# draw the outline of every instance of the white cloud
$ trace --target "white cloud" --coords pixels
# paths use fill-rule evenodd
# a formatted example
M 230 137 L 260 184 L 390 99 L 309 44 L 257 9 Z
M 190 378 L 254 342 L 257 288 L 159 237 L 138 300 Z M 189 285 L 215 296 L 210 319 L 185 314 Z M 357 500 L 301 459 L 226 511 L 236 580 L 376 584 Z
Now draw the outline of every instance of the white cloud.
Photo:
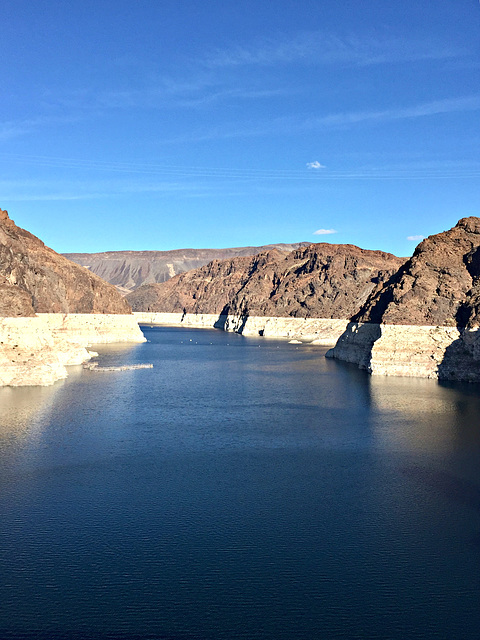
M 326 166 L 321 164 L 319 161 L 312 161 L 314 162 L 310 162 L 306 163 L 307 168 L 312 169 L 322 169 L 326 168 Z
M 328 235 L 337 233 L 338 232 L 334 229 L 319 229 L 314 232 L 314 235 Z
M 410 235 L 412 236 L 408 236 L 407 239 L 409 241 L 413 241 L 418 242 L 424 239 L 425 237 L 422 235 Z

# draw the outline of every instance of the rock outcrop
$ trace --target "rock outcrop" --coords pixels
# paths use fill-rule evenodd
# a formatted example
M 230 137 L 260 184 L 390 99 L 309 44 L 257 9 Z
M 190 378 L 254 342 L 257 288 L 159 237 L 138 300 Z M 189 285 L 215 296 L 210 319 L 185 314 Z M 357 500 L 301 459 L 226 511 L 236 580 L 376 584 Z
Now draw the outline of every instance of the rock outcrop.
M 215 326 L 249 335 L 270 335 L 320 344 L 337 343 L 326 355 L 354 363 L 376 375 L 397 375 L 475 381 L 480 381 L 480 218 L 462 218 L 454 228 L 422 241 L 408 261 L 380 252 L 365 251 L 348 245 L 319 244 L 301 248 L 286 255 L 271 251 L 254 257 L 212 262 L 207 266 L 174 278 L 163 284 L 142 287 L 128 296 L 136 315 L 153 322 L 198 326 Z
M 471 381 L 480 381 L 480 217 L 462 218 L 454 228 L 426 239 L 419 244 L 413 255 L 383 287 L 371 294 L 362 309 L 357 313 L 328 356 L 356 363 L 373 374 L 413 376 Z
M 86 348 L 93 344 L 102 344 L 114 342 L 143 342 L 145 339 L 133 315 L 109 314 L 41 314 L 34 317 L 0 318 L 0 386 L 25 386 L 38 385 L 45 386 L 67 377 L 66 365 L 78 365 L 90 359 L 93 353 Z
M 240 256 L 252 256 L 271 249 L 276 249 L 284 252 L 288 252 L 299 247 L 308 245 L 308 243 L 293 243 L 291 244 L 275 244 L 256 247 L 244 247 L 217 249 L 183 249 L 167 251 L 117 251 L 98 253 L 70 253 L 64 254 L 68 259 L 87 268 L 108 282 L 114 285 L 125 294 L 130 292 L 145 284 L 159 283 L 164 282 L 178 274 L 204 266 L 215 259 L 222 260 Z
M 480 218 L 471 217 L 461 219 L 453 229 L 429 237 L 422 241 L 415 250 L 414 254 L 382 288 L 371 295 L 353 321 L 405 325 L 478 327 L 480 323 Z
M 429 326 L 350 323 L 339 338 L 334 348 L 327 352 L 326 356 L 356 364 L 373 375 L 400 376 L 476 382 L 480 380 L 480 330 L 459 329 L 451 326 Z
M 25 316 L 34 316 L 36 312 L 45 313 L 99 313 L 126 314 L 131 312 L 130 307 L 116 289 L 88 270 L 73 263 L 51 249 L 45 246 L 43 242 L 27 231 L 16 226 L 5 211 L 0 210 L 0 316 L 8 317 Z
M 384 252 L 363 250 L 353 245 L 335 245 L 320 243 L 297 249 L 287 254 L 275 250 L 266 252 L 253 257 L 242 257 L 224 261 L 216 260 L 203 267 L 175 277 L 162 284 L 144 285 L 126 297 L 134 311 L 150 312 L 201 314 L 214 314 L 241 317 L 261 317 L 328 318 L 347 319 L 359 311 L 366 299 L 396 272 L 405 260 Z
M 67 376 L 65 365 L 78 364 L 92 357 L 86 348 L 91 344 L 122 341 L 141 342 L 145 340 L 127 302 L 113 286 L 45 246 L 43 242 L 28 232 L 16 226 L 5 211 L 0 210 L 0 385 L 22 386 L 27 385 L 47 385 Z

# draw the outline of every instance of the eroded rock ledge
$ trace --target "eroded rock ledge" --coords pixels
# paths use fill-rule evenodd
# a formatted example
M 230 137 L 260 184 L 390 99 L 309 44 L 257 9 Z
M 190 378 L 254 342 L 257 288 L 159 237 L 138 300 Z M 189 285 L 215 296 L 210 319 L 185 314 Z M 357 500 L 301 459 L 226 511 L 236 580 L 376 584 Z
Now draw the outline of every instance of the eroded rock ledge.
M 134 317 L 130 314 L 40 314 L 34 317 L 0 318 L 0 386 L 12 386 L 49 385 L 60 379 L 68 377 L 66 366 L 82 363 L 90 359 L 92 354 L 87 349 L 89 345 L 122 342 L 144 342 L 145 339 Z
M 373 375 L 403 376 L 474 382 L 480 381 L 480 331 L 476 329 L 460 329 L 449 326 L 429 326 L 395 325 L 364 323 L 350 323 L 336 344 L 326 355 L 330 357 L 356 364 Z

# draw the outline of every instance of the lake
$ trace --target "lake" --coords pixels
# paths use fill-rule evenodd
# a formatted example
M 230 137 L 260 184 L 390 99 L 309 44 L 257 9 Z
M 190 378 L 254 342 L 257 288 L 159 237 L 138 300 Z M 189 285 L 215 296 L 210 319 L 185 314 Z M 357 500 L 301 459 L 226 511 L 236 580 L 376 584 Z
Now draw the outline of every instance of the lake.
M 0 639 L 5 640 L 190 640 L 473 639 L 480 634 L 480 385 L 441 383 L 432 380 L 371 377 L 351 365 L 326 359 L 322 348 L 206 330 L 144 327 L 147 344 L 100 346 L 101 366 L 151 362 L 155 368 L 115 372 L 94 372 L 71 366 L 69 378 L 47 388 L 0 388 Z

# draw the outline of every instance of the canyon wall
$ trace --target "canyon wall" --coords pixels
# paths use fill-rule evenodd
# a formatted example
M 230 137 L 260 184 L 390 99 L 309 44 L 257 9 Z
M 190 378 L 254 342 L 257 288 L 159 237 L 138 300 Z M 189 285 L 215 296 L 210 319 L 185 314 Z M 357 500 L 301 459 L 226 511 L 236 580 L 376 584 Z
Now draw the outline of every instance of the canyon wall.
M 180 275 L 160 284 L 144 285 L 126 297 L 133 310 L 139 312 L 157 312 L 238 316 L 347 319 L 360 310 L 366 299 L 394 274 L 403 263 L 403 259 L 384 252 L 363 250 L 353 245 L 332 245 L 325 242 L 303 247 L 286 254 L 273 250 L 251 257 L 240 257 L 222 261 L 216 260 L 201 268 Z
M 141 342 L 144 338 L 131 312 L 130 306 L 115 288 L 84 268 L 73 263 L 46 246 L 41 240 L 15 224 L 6 211 L 0 210 L 0 385 L 47 385 L 66 376 L 65 365 L 82 363 L 90 357 L 86 347 L 92 344 L 111 342 Z
M 293 339 L 318 345 L 332 346 L 346 329 L 349 320 L 335 319 L 304 318 L 257 316 L 235 316 L 212 314 L 196 314 L 141 312 L 134 312 L 135 319 L 141 324 L 161 325 L 198 328 L 216 328 L 241 334 L 247 336 L 259 336 L 277 338 Z
M 392 325 L 368 323 L 349 323 L 345 331 L 339 338 L 334 348 L 328 351 L 326 356 L 353 363 L 366 370 L 373 375 L 403 376 L 474 382 L 480 381 L 480 331 L 476 329 L 460 329 L 450 326 Z
M 8 317 L 25 316 L 33 316 L 37 313 L 116 313 L 125 314 L 131 312 L 130 306 L 114 287 L 86 269 L 71 262 L 45 245 L 40 239 L 15 224 L 6 211 L 0 210 L 0 316 Z
M 327 356 L 355 363 L 375 375 L 399 375 L 470 381 L 480 381 L 480 219 L 475 217 L 463 218 L 450 230 L 428 237 L 419 244 L 411 258 L 380 288 L 371 294 Z

